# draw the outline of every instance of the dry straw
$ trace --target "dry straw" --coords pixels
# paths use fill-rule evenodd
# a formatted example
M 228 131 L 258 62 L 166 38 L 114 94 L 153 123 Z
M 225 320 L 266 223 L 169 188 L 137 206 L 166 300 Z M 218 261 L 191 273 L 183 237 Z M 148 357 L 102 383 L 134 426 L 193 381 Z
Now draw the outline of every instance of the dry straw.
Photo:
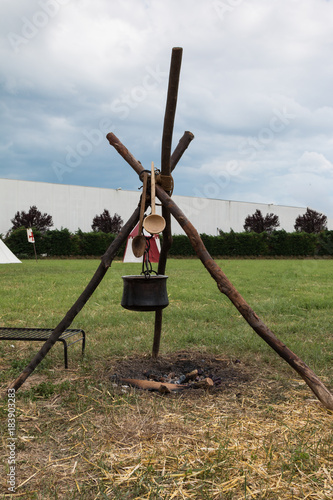
M 55 488 L 59 498 L 79 498 L 182 499 L 278 499 L 321 500 L 333 498 L 332 468 L 333 464 L 333 414 L 309 397 L 309 393 L 302 382 L 296 381 L 293 389 L 272 401 L 272 394 L 282 390 L 277 381 L 268 396 L 268 386 L 247 387 L 247 392 L 212 395 L 203 391 L 193 399 L 179 394 L 164 396 L 134 389 L 112 388 L 108 385 L 101 389 L 88 388 L 87 394 L 77 393 L 75 403 L 57 395 L 48 401 L 20 403 L 18 455 L 17 469 L 19 478 L 18 495 L 24 492 L 26 498 L 53 498 Z M 40 431 L 36 429 L 36 417 Z

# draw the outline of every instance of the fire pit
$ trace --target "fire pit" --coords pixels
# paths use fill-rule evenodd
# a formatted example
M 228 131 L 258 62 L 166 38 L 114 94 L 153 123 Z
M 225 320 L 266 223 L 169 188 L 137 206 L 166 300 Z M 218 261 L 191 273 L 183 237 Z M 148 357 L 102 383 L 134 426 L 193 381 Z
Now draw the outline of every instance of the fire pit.
M 198 394 L 203 391 L 218 392 L 237 386 L 249 380 L 249 375 L 245 366 L 240 360 L 222 358 L 207 354 L 180 351 L 170 356 L 161 357 L 156 359 L 146 356 L 128 357 L 121 359 L 116 362 L 110 375 L 110 380 L 114 387 L 119 387 L 126 391 L 131 387 L 151 391 L 158 391 L 164 394 L 173 392 L 178 393 L 184 393 L 195 390 Z

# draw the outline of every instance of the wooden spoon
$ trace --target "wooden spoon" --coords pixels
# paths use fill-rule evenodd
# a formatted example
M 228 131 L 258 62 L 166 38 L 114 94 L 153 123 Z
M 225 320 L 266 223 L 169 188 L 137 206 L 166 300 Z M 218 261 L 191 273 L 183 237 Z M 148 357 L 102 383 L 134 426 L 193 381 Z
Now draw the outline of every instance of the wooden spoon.
M 147 172 L 143 172 L 143 190 L 141 199 L 140 214 L 138 233 L 134 238 L 132 242 L 132 250 L 135 257 L 139 258 L 144 254 L 146 246 L 146 239 L 142 232 L 143 220 L 145 208 L 146 198 L 147 182 L 148 176 Z
M 151 169 L 151 207 L 152 213 L 144 219 L 143 225 L 147 232 L 151 234 L 158 234 L 164 230 L 166 224 L 165 220 L 162 216 L 155 213 L 155 177 L 154 162 L 152 162 Z

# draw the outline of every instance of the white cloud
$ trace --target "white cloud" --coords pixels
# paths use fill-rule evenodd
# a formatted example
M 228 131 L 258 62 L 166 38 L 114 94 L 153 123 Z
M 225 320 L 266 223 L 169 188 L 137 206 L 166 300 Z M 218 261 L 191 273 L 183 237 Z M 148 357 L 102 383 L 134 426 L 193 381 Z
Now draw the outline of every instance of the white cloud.
M 33 0 L 27 3 L 4 0 L 0 6 L 0 26 L 3 36 L 0 42 L 0 95 L 3 118 L 0 132 L 1 176 L 57 182 L 52 166 L 53 161 L 64 162 L 69 148 L 76 151 L 93 129 L 105 134 L 106 123 L 145 165 L 153 159 L 159 165 L 160 150 L 171 50 L 175 46 L 182 46 L 184 50 L 174 134 L 174 147 L 185 130 L 191 130 L 196 136 L 175 172 L 177 194 L 191 195 L 216 176 L 222 178 L 226 171 L 231 181 L 218 192 L 220 198 L 293 204 L 318 208 L 333 217 L 333 209 L 330 197 L 333 157 L 333 108 L 332 79 L 333 13 L 332 4 L 323 0 L 250 0 L 235 2 L 207 0 L 171 0 L 164 2 L 153 0 L 108 1 L 104 0 Z M 105 140 L 92 145 L 90 154 L 81 158 L 79 165 L 64 177 L 63 182 L 118 187 L 120 177 L 123 189 L 137 189 L 138 182 L 136 176 Z M 227 171 L 231 164 L 238 164 L 237 176 Z
M 315 175 L 321 176 L 326 175 L 333 176 L 333 164 L 321 153 L 305 151 L 298 161 L 296 167 L 291 169 L 292 172 L 296 172 L 301 174 L 306 173 L 312 173 Z

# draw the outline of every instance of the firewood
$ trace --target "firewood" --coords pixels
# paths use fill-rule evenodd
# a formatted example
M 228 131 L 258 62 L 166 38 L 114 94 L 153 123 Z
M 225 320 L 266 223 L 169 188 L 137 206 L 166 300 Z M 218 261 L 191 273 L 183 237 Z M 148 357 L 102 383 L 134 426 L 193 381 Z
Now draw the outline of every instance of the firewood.
M 194 388 L 200 388 L 209 389 L 214 386 L 214 383 L 212 379 L 210 378 L 206 378 L 204 379 L 193 383 L 192 386 Z
M 166 389 L 170 391 L 180 390 L 185 388 L 186 386 L 179 384 L 165 383 L 148 380 L 144 380 L 136 379 L 124 378 L 126 379 L 121 379 L 121 383 L 128 384 L 132 386 L 147 390 L 158 391 L 160 391 L 162 386 L 165 388 L 161 390 L 166 392 Z
M 196 369 L 186 374 L 186 378 L 185 379 L 186 381 L 193 380 L 198 376 L 198 370 Z

